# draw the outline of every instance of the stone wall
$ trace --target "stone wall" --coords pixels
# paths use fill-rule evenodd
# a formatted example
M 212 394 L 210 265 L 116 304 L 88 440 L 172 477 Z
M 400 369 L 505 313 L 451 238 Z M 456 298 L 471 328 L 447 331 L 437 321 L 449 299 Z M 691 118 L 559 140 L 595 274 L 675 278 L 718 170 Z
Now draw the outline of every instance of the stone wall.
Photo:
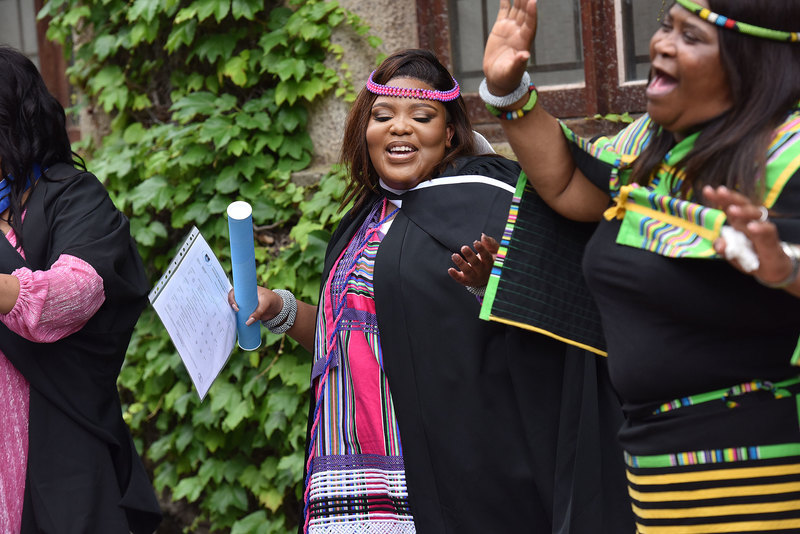
M 376 50 L 365 43 L 364 38 L 349 31 L 338 30 L 335 34 L 333 40 L 344 48 L 343 61 L 347 63 L 356 90 L 360 90 L 370 73 L 376 67 L 379 54 L 388 55 L 399 49 L 418 46 L 418 37 L 415 0 L 339 0 L 342 6 L 358 15 L 371 29 L 371 33 L 381 38 L 384 43 Z M 350 105 L 330 95 L 310 108 L 309 131 L 316 150 L 310 173 L 316 174 L 320 170 L 337 161 L 342 139 L 344 121 Z

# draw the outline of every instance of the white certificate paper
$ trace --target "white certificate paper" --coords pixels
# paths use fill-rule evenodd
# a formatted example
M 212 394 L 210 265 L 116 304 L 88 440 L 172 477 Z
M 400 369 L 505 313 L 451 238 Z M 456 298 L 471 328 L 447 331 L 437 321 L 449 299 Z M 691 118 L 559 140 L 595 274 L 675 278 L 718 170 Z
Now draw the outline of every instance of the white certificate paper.
M 215 255 L 197 228 L 193 227 L 167 270 L 149 294 L 149 299 L 171 338 L 202 400 L 232 353 L 236 340 L 236 314 L 228 303 L 227 296 L 232 286 L 226 274 Z

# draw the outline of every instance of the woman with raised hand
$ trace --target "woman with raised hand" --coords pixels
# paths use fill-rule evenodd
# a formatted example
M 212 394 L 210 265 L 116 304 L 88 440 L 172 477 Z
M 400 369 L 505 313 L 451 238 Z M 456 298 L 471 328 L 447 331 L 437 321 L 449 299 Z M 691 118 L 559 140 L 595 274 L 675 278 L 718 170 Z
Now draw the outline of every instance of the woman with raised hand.
M 548 338 L 479 319 L 479 289 L 458 284 L 483 277 L 489 237 L 462 250 L 461 244 L 474 236 L 502 234 L 520 167 L 514 162 L 492 154 L 477 145 L 457 83 L 431 52 L 405 49 L 388 57 L 372 74 L 347 115 L 341 159 L 349 171 L 346 202 L 354 201 L 328 244 L 319 307 L 297 301 L 288 291 L 259 288 L 259 304 L 250 321 L 262 320 L 273 333 L 286 333 L 314 354 L 304 501 L 304 531 L 315 533 L 349 532 L 428 533 L 545 532 L 550 528 L 564 345 Z
M 485 49 L 482 97 L 497 114 L 527 176 L 540 195 L 557 211 L 572 219 L 601 221 L 585 250 L 584 272 L 603 318 L 611 381 L 622 398 L 626 421 L 619 433 L 626 460 L 630 497 L 639 533 L 800 531 L 800 503 L 793 492 L 800 488 L 800 428 L 798 422 L 800 307 L 797 251 L 787 243 L 800 242 L 800 37 L 800 3 L 793 0 L 676 0 L 650 41 L 651 70 L 646 92 L 648 113 L 614 137 L 587 141 L 577 137 L 536 103 L 536 91 L 524 73 L 537 25 L 536 1 L 504 1 Z
M 102 184 L 86 170 L 83 161 L 71 151 L 63 108 L 47 90 L 34 64 L 19 51 L 0 46 L 0 232 L 0 382 L 0 533 L 43 533 L 152 534 L 161 518 L 157 500 L 123 419 L 116 382 L 135 323 L 144 307 L 149 286 L 126 218 L 115 207 Z

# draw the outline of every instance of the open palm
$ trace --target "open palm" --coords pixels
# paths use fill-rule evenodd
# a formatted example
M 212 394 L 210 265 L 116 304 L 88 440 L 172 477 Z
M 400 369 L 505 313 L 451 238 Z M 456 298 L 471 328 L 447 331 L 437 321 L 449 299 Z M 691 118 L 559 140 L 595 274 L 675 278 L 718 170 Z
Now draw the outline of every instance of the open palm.
M 536 0 L 516 0 L 512 3 L 508 0 L 501 0 L 497 18 L 487 41 L 484 54 L 483 67 L 489 89 L 493 94 L 502 95 L 513 92 L 517 87 L 530 57 L 530 49 L 536 32 L 537 16 Z

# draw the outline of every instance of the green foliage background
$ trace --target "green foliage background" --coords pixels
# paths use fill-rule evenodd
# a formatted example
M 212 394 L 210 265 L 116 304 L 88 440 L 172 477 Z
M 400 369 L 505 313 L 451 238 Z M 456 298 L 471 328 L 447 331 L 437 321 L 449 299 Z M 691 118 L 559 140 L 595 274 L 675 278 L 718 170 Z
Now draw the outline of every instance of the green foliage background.
M 342 48 L 331 41 L 333 28 L 353 31 L 377 46 L 364 23 L 333 0 L 48 0 L 39 15 L 51 19 L 47 36 L 63 45 L 71 60 L 69 79 L 87 101 L 111 117 L 110 129 L 98 144 L 87 138 L 80 147 L 90 169 L 105 182 L 118 207 L 127 214 L 152 283 L 158 279 L 191 226 L 196 224 L 230 273 L 225 209 L 233 199 L 250 201 L 262 245 L 256 249 L 259 280 L 273 287 L 290 288 L 302 300 L 316 302 L 325 247 L 337 217 L 344 182 L 335 168 L 316 185 L 302 188 L 292 181 L 292 173 L 310 165 L 313 147 L 306 130 L 308 104 L 330 93 L 351 101 L 354 94 Z M 138 323 L 119 382 L 127 420 L 169 517 L 161 531 L 256 533 L 285 533 L 297 528 L 299 517 L 311 356 L 288 338 L 267 333 L 261 351 L 244 353 L 237 348 L 202 404 L 163 326 L 150 307 Z

